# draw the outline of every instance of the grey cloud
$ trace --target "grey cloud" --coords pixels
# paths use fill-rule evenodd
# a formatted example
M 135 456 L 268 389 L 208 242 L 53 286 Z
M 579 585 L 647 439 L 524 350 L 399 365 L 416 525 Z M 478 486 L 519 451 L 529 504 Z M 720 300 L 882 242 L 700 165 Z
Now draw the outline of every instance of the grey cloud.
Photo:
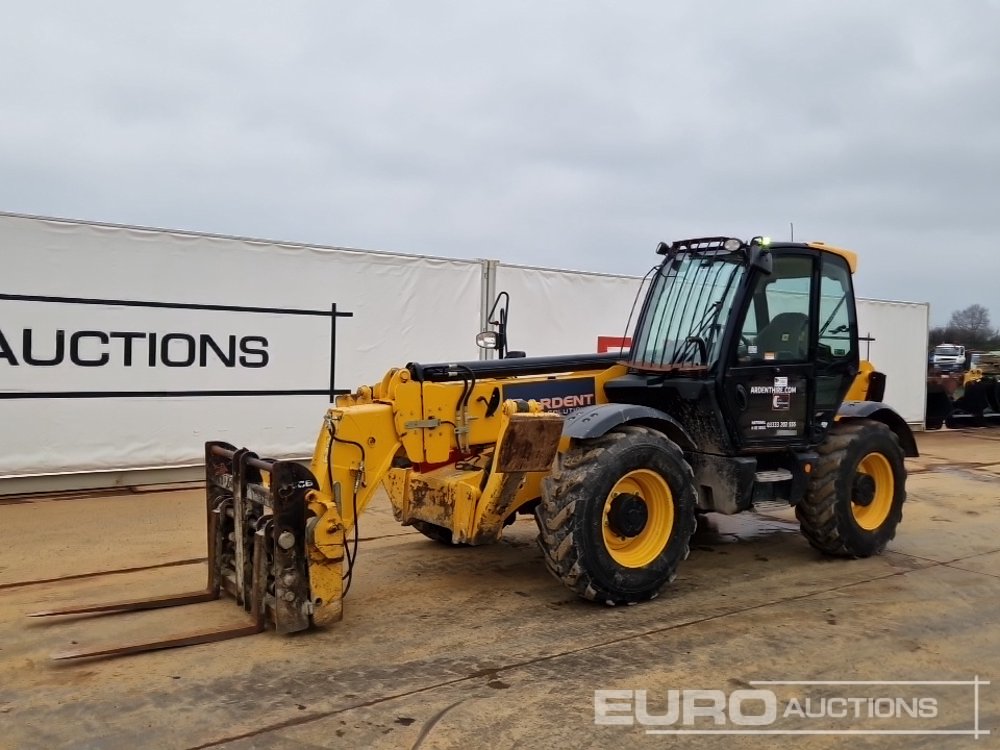
M 792 220 L 798 235 L 856 248 L 863 258 L 857 286 L 866 296 L 929 300 L 936 320 L 974 301 L 988 305 L 1000 324 L 1000 262 L 992 244 L 1000 198 L 1000 47 L 993 38 L 1000 16 L 996 2 L 788 2 L 556 3 L 175 3 L 157 6 L 120 2 L 25 4 L 8 11 L 1 33 L 0 209 L 314 242 L 642 274 L 657 240 L 706 233 L 785 235 Z

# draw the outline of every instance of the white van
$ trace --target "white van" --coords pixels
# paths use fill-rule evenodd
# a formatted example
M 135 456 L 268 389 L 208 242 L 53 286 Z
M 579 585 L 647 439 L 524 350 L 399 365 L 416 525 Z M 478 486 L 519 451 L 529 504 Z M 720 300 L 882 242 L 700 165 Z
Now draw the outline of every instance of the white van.
M 932 363 L 935 369 L 942 371 L 963 371 L 965 367 L 965 346 L 943 343 L 934 348 Z

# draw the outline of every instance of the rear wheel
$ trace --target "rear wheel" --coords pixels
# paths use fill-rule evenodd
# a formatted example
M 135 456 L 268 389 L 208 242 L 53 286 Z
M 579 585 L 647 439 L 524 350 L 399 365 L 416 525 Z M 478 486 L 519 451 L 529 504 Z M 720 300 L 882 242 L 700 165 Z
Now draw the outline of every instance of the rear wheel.
M 926 400 L 925 428 L 929 430 L 941 429 L 944 425 L 946 420 L 951 414 L 953 410 L 953 403 L 951 398 L 941 386 L 929 384 Z
M 542 483 L 543 497 L 536 511 L 540 543 L 549 570 L 568 587 L 582 597 L 612 605 L 633 603 L 654 597 L 662 586 L 674 579 L 679 562 L 687 557 L 689 540 L 695 528 L 695 495 L 692 471 L 678 446 L 653 429 L 626 425 L 599 438 L 581 442 L 559 457 L 556 470 Z
M 820 458 L 811 477 L 807 494 L 795 508 L 802 532 L 812 546 L 826 554 L 849 557 L 866 557 L 880 553 L 893 538 L 902 516 L 902 506 L 906 497 L 906 472 L 903 452 L 895 435 L 887 426 L 879 422 L 862 419 L 839 423 L 833 426 L 825 443 L 818 448 Z
M 1000 382 L 995 378 L 991 377 L 986 379 L 987 383 L 987 400 L 991 409 L 995 412 L 1000 413 Z

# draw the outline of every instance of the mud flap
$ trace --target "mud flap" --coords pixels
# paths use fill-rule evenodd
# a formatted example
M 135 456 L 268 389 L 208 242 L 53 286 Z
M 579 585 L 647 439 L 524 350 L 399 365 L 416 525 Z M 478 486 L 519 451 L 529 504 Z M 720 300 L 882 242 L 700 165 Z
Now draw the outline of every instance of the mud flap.
M 497 471 L 503 474 L 542 471 L 548 471 L 551 467 L 559 446 L 564 422 L 562 415 L 546 412 L 518 412 L 508 415 L 509 421 L 501 437 L 495 466 Z

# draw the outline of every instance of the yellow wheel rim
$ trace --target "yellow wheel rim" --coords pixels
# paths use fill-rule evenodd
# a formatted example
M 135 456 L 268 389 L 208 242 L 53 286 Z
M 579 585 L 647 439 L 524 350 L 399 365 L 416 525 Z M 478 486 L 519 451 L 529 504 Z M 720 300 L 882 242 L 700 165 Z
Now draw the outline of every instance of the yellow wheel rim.
M 637 469 L 623 476 L 612 489 L 605 502 L 603 512 L 603 538 L 608 554 L 620 565 L 630 568 L 640 568 L 654 561 L 668 544 L 674 523 L 674 505 L 671 491 L 668 484 L 660 474 L 648 469 Z M 646 523 L 634 534 L 623 533 L 615 528 L 613 523 L 608 521 L 615 499 L 622 495 L 630 495 L 640 499 L 646 506 Z
M 852 500 L 851 509 L 855 520 L 861 528 L 870 531 L 877 530 L 886 520 L 890 514 L 895 493 L 895 480 L 890 462 L 883 454 L 874 452 L 866 455 L 861 461 L 858 467 L 858 472 L 869 476 L 874 482 L 875 487 L 873 500 L 867 505 L 859 505 Z

